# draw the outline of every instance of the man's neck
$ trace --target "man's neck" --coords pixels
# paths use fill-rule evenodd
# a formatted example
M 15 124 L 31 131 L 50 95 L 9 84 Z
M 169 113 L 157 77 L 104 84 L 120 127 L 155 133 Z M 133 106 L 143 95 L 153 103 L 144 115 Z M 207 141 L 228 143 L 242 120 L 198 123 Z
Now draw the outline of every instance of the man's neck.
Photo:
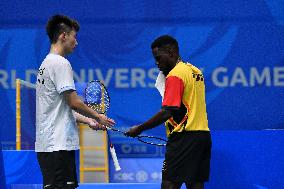
M 169 72 L 165 73 L 163 73 L 166 77 L 172 69 L 180 62 L 182 62 L 182 60 L 179 56 L 175 64 L 173 64 Z
M 50 53 L 59 55 L 64 57 L 65 55 L 63 48 L 59 45 L 57 44 L 52 44 L 50 49 Z

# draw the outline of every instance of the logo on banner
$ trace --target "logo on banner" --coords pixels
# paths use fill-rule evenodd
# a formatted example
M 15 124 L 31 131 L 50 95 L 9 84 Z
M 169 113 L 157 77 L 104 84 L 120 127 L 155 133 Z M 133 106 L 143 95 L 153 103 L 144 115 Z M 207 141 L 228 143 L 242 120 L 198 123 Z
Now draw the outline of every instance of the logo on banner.
M 144 171 L 138 171 L 136 174 L 136 180 L 139 182 L 146 182 L 148 179 L 148 173 Z

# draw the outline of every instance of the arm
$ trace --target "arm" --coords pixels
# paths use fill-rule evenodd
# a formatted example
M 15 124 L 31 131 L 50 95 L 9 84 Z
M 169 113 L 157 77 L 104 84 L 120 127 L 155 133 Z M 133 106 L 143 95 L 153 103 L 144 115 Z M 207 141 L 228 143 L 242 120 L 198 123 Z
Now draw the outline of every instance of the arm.
M 110 119 L 105 116 L 101 114 L 99 114 L 95 111 L 93 110 L 85 104 L 84 104 L 80 98 L 74 90 L 69 90 L 63 92 L 64 97 L 71 109 L 86 117 L 95 119 L 97 122 L 105 126 L 107 126 L 109 127 L 115 124 L 115 122 L 111 119 Z
M 172 111 L 163 109 L 157 113 L 151 118 L 147 121 L 140 125 L 131 127 L 126 133 L 127 136 L 135 137 L 142 133 L 143 131 L 154 128 L 163 123 L 171 117 L 172 117 Z
M 162 110 L 156 114 L 150 119 L 144 123 L 140 125 L 131 127 L 128 132 L 126 132 L 127 137 L 128 136 L 135 137 L 145 130 L 151 129 L 159 125 L 164 122 L 168 119 L 173 116 L 174 111 L 179 109 L 180 107 L 181 102 L 183 94 L 184 86 L 183 82 L 180 78 L 176 77 L 168 77 L 166 81 L 165 89 L 164 98 L 162 105 Z
M 106 130 L 106 127 L 105 127 L 97 122 L 96 120 L 88 117 L 86 117 L 74 111 L 74 114 L 76 118 L 76 122 L 79 123 L 87 124 L 91 129 L 98 130 Z
M 88 117 L 86 117 L 82 115 L 75 111 L 73 111 L 73 113 L 76 119 L 76 122 L 79 123 L 87 124 L 91 122 L 93 119 Z

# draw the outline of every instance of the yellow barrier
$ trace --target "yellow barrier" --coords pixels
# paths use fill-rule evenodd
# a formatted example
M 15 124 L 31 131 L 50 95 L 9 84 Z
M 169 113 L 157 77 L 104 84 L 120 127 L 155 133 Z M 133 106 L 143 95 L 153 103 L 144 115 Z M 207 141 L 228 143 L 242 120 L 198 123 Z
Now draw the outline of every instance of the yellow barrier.
M 21 150 L 21 106 L 20 108 L 21 100 L 21 96 L 20 92 L 21 94 L 20 85 L 20 79 L 16 79 L 16 150 Z
M 83 124 L 79 124 L 80 132 L 80 160 L 79 165 L 80 163 L 80 183 L 85 183 L 85 172 L 104 172 L 105 178 L 105 182 L 108 183 L 109 181 L 109 172 L 108 153 L 108 145 L 107 134 L 105 130 L 103 133 L 103 146 L 84 146 L 84 142 L 83 141 L 84 137 L 83 134 L 85 129 L 90 129 L 89 127 Z M 104 165 L 106 166 L 100 167 L 85 167 L 84 163 L 85 161 L 84 154 L 85 150 L 90 150 L 103 151 L 104 155 Z

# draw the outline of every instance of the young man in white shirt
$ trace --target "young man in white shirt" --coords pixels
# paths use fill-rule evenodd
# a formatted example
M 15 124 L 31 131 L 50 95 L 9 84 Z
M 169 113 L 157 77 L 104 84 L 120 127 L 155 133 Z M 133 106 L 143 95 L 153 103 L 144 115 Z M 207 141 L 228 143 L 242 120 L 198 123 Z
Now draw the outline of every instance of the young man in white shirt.
M 43 188 L 48 189 L 73 189 L 78 187 L 75 162 L 75 150 L 79 150 L 79 136 L 76 122 L 81 122 L 89 125 L 92 129 L 96 130 L 105 129 L 105 126 L 113 127 L 114 121 L 101 114 L 97 113 L 82 102 L 76 91 L 73 78 L 73 72 L 69 61 L 63 57 L 73 52 L 74 48 L 78 45 L 76 38 L 76 34 L 79 30 L 79 26 L 78 22 L 66 16 L 60 15 L 55 15 L 49 19 L 46 28 L 47 33 L 51 43 L 50 51 L 42 63 L 37 76 L 36 93 L 36 136 L 35 149 L 43 177 Z

